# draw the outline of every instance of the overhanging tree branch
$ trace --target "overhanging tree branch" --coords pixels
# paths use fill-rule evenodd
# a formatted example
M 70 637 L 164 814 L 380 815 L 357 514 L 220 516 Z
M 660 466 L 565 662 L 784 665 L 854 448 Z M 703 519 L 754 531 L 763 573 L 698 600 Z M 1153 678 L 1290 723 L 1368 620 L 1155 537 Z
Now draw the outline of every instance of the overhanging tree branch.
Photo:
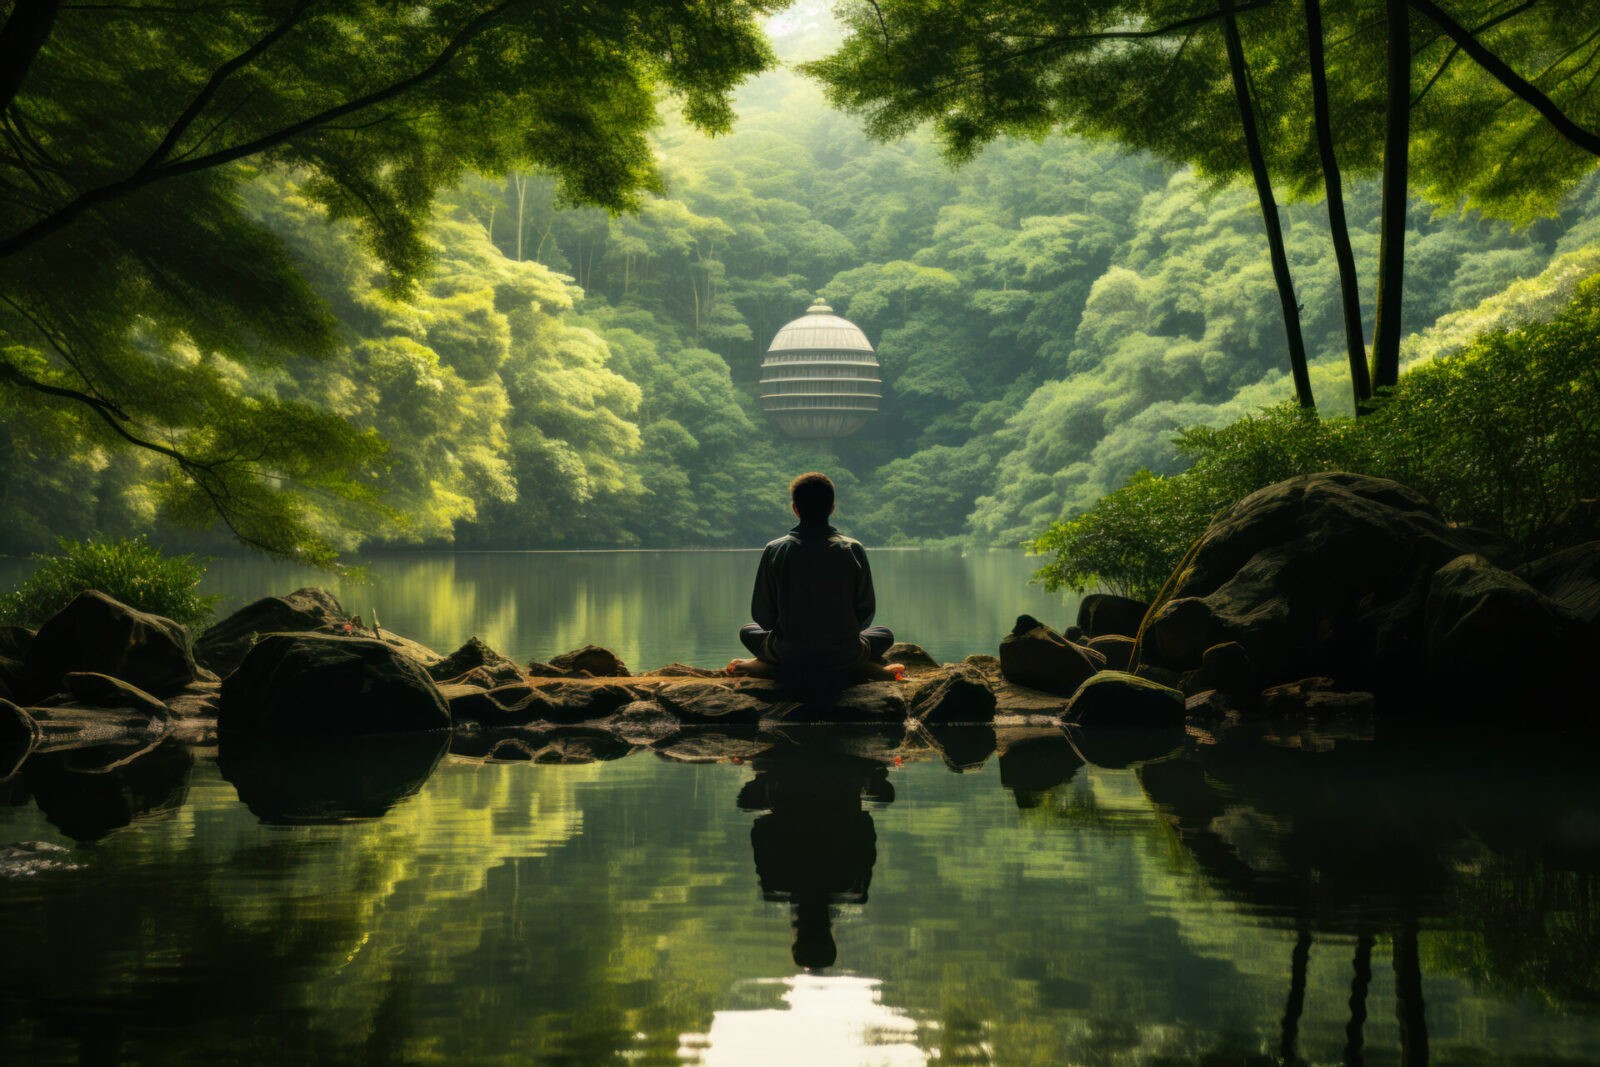
M 1556 130 L 1573 143 L 1596 155 L 1600 155 L 1600 135 L 1585 129 L 1569 117 L 1543 92 L 1518 74 L 1479 40 L 1472 31 L 1466 29 L 1430 0 L 1408 0 L 1409 5 L 1433 22 L 1469 56 L 1515 95 L 1538 111 Z
M 172 124 L 161 142 L 141 166 L 137 173 L 146 173 L 154 169 L 168 157 L 185 132 L 204 110 L 224 82 L 234 73 L 252 62 L 286 34 L 300 21 L 310 4 L 310 0 L 301 0 L 279 24 L 246 50 L 219 66 L 186 108 Z
M 115 201 L 162 180 L 206 170 L 261 153 L 350 114 L 398 97 L 430 80 L 446 69 L 462 49 L 493 26 L 509 10 L 526 0 L 508 0 L 483 13 L 464 25 L 428 65 L 408 77 L 246 142 L 190 159 L 166 163 L 147 170 L 142 168 L 126 178 L 85 191 L 49 215 L 0 241 L 0 258 L 8 257 L 63 229 L 88 210 Z

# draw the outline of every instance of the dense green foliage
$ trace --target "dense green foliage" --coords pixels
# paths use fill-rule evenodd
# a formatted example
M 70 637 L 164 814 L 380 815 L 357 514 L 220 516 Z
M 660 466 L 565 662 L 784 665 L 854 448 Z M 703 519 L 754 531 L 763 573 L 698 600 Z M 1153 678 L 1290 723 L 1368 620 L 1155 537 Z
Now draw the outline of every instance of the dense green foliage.
M 647 132 L 657 123 L 657 93 L 674 92 L 689 123 L 711 131 L 728 127 L 730 87 L 772 61 L 757 19 L 771 8 L 761 0 L 660 4 L 461 0 L 425 4 L 204 1 L 180 6 L 142 2 L 112 5 L 5 4 L 0 68 L 0 470 L 69 483 L 49 487 L 76 498 L 86 489 L 76 474 L 33 470 L 42 457 L 66 453 L 113 465 L 132 445 L 163 458 L 137 472 L 139 506 L 178 520 L 222 520 L 236 540 L 274 552 L 324 561 L 351 535 L 329 536 L 327 516 L 360 513 L 357 537 L 412 509 L 403 491 L 383 512 L 322 506 L 329 500 L 370 505 L 389 477 L 394 427 L 277 388 L 275 378 L 344 350 L 349 339 L 326 304 L 348 294 L 308 276 L 277 234 L 250 210 L 254 180 L 292 174 L 306 227 L 347 223 L 360 286 L 398 295 L 430 265 L 431 205 L 470 172 L 541 166 L 567 199 L 623 209 L 661 181 Z M 373 357 L 390 369 L 407 355 L 392 343 Z M 401 462 L 400 482 L 431 477 Z M 396 382 L 386 368 L 376 390 Z
M 251 540 L 325 559 L 363 545 L 752 545 L 788 523 L 782 488 L 797 470 L 821 466 L 840 482 L 840 525 L 875 542 L 964 540 L 1013 545 L 1089 507 L 1140 469 L 1170 475 L 1190 461 L 1171 442 L 1182 426 L 1221 426 L 1287 395 L 1282 329 L 1255 196 L 1193 169 L 1088 140 L 1000 138 L 953 171 L 930 130 L 884 145 L 826 107 L 817 86 L 781 69 L 740 88 L 733 132 L 711 140 L 674 114 L 654 134 L 650 164 L 661 185 L 628 214 L 572 205 L 573 182 L 515 154 L 440 163 L 433 213 L 406 210 L 408 258 L 395 255 L 360 211 L 331 210 L 326 180 L 311 161 L 289 156 L 207 173 L 227 196 L 200 214 L 214 234 L 161 247 L 165 276 L 223 284 L 226 267 L 249 293 L 150 305 L 160 287 L 110 244 L 77 275 L 63 256 L 51 283 L 73 298 L 77 340 L 58 352 L 30 327 L 0 321 L 6 362 L 46 382 L 75 382 L 66 360 L 92 341 L 121 402 L 154 443 L 177 443 L 187 459 L 238 473 L 217 484 L 164 454 L 132 448 L 84 404 L 0 385 L 0 497 L 8 516 L 0 547 L 38 551 L 56 536 L 115 536 L 138 530 L 214 551 L 222 536 L 191 539 L 177 525 L 212 522 L 219 501 Z M 1563 304 L 1575 281 L 1600 267 L 1600 184 L 1591 177 L 1550 217 L 1519 231 L 1474 213 L 1437 213 L 1419 199 L 1409 213 L 1406 323 L 1414 358 L 1456 349 L 1481 332 Z M 754 403 L 758 366 L 768 341 L 818 293 L 866 330 L 884 366 L 884 409 L 856 436 L 822 447 L 783 439 Z M 1300 201 L 1283 211 L 1315 387 L 1325 413 L 1348 404 L 1342 327 L 1325 209 Z M 804 59 L 836 45 L 814 4 L 769 24 L 780 52 Z M 1378 190 L 1369 182 L 1350 189 L 1350 226 L 1363 272 L 1377 257 Z M 312 334 L 289 346 L 274 323 Z M 1560 284 L 1526 280 L 1560 264 Z M 160 211 L 180 212 L 176 178 Z M 496 179 L 466 171 L 514 167 Z
M 35 627 L 47 620 L 84 590 L 99 590 L 134 608 L 163 616 L 192 627 L 210 620 L 217 598 L 196 592 L 205 570 L 192 555 L 167 555 L 141 537 L 102 542 L 59 540 L 57 554 L 35 556 L 38 565 L 16 590 L 0 595 L 0 622 Z
M 1458 351 L 1422 362 L 1408 372 L 1373 415 L 1320 419 L 1286 404 L 1263 409 L 1222 428 L 1192 427 L 1179 434 L 1174 447 L 1194 464 L 1183 472 L 1163 477 L 1142 470 L 1082 515 L 1055 523 L 1031 545 L 1053 559 L 1038 574 L 1047 587 L 1083 589 L 1098 582 L 1133 595 L 1153 596 L 1218 509 L 1287 476 L 1325 470 L 1348 470 L 1393 478 L 1430 496 L 1449 520 L 1493 530 L 1535 551 L 1581 532 L 1562 528 L 1574 502 L 1600 497 L 1600 276 L 1579 284 L 1573 301 L 1551 320 L 1489 332 Z

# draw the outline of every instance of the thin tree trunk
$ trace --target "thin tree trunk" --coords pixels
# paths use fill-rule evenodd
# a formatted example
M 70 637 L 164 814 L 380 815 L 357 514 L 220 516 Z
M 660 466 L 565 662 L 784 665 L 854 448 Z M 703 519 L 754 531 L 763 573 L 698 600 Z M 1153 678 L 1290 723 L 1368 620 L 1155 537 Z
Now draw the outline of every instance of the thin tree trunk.
M 1301 1062 L 1297 1052 L 1299 1021 L 1303 1010 L 1307 984 L 1307 976 L 1312 936 L 1307 922 L 1303 917 L 1298 925 L 1296 941 L 1291 960 L 1291 983 L 1281 1027 L 1280 1061 L 1287 1065 Z
M 1315 406 L 1310 384 L 1298 305 L 1287 261 L 1278 211 L 1260 142 L 1249 92 L 1247 68 L 1231 0 L 1220 0 L 1224 33 L 1244 138 L 1267 233 L 1271 261 L 1284 316 L 1289 358 L 1297 399 L 1302 407 L 1310 409 Z
M 1363 1062 L 1364 1026 L 1367 1016 L 1366 999 L 1371 980 L 1371 956 L 1373 937 L 1369 931 L 1363 929 L 1358 932 L 1353 964 L 1353 973 L 1349 1004 L 1350 1014 L 1346 1029 L 1346 1043 L 1344 1055 L 1346 1067 L 1362 1067 Z
M 1429 1060 L 1429 1051 L 1417 940 L 1418 932 L 1416 921 L 1407 919 L 1395 930 L 1393 941 L 1393 960 L 1396 988 L 1396 1012 L 1400 1033 L 1400 1060 L 1402 1067 L 1425 1067 Z
M 518 262 L 523 261 L 524 217 L 526 186 L 526 178 L 522 173 L 513 174 L 513 183 L 517 193 L 517 213 L 516 226 L 515 257 Z
M 1378 288 L 1371 380 L 1374 391 L 1395 386 L 1398 376 L 1403 284 L 1408 175 L 1410 82 L 1411 64 L 1407 0 L 1386 0 L 1388 30 L 1387 131 L 1383 165 Z
M 1355 262 L 1349 236 L 1343 196 L 1341 175 L 1333 140 L 1325 62 L 1320 0 L 1305 0 L 1308 46 L 1317 139 L 1323 172 L 1331 235 L 1337 265 L 1355 411 L 1357 415 L 1365 413 L 1371 392 Z

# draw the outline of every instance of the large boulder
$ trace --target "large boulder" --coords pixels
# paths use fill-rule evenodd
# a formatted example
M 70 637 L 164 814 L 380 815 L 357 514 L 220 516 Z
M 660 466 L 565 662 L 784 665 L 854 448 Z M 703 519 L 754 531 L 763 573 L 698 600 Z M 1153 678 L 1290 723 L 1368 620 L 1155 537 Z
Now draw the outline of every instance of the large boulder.
M 1519 718 L 1563 718 L 1571 714 L 1559 698 L 1600 698 L 1600 672 L 1591 661 L 1593 649 L 1584 649 L 1584 625 L 1554 601 L 1518 577 L 1493 565 L 1481 555 L 1462 555 L 1435 572 L 1430 583 L 1425 612 L 1428 673 L 1432 684 L 1455 704 L 1498 705 L 1513 697 Z
M 223 734 L 270 736 L 373 734 L 450 729 L 451 719 L 447 704 L 422 667 L 381 640 L 301 633 L 267 635 L 259 639 L 224 682 L 218 725 Z
M 1145 728 L 1150 727 L 1181 727 L 1185 720 L 1185 702 L 1182 692 L 1125 672 L 1104 671 L 1085 681 L 1074 696 L 1068 710 L 1069 718 L 1081 727 Z
M 1077 619 L 1077 624 L 1088 638 L 1112 634 L 1134 636 L 1138 634 L 1141 623 L 1149 608 L 1149 604 L 1132 598 L 1111 594 L 1088 594 L 1080 603 Z
M 501 685 L 522 681 L 522 673 L 515 663 L 493 649 L 475 635 L 454 652 L 429 666 L 426 671 L 436 681 L 441 682 L 459 678 L 471 672 L 475 680 L 490 679 Z
M 1214 519 L 1185 565 L 1172 579 L 1170 597 L 1154 609 L 1142 638 L 1141 661 L 1181 671 L 1200 668 L 1206 649 L 1231 640 L 1242 646 L 1263 684 L 1327 674 L 1354 688 L 1410 683 L 1426 652 L 1424 613 L 1433 573 L 1471 548 L 1467 539 L 1447 525 L 1430 503 L 1406 487 L 1386 479 L 1343 473 L 1321 473 L 1290 478 L 1247 496 Z
M 1105 666 L 1105 659 L 1100 654 L 1069 641 L 1061 634 L 1029 615 L 1021 615 L 1011 632 L 1002 639 L 999 649 L 1000 671 L 1009 682 L 1035 689 L 1070 696 L 1083 681 Z
M 283 596 L 267 596 L 246 605 L 204 631 L 195 641 L 194 652 L 198 663 L 224 677 L 238 666 L 257 636 L 272 633 L 307 633 L 344 634 L 350 620 L 338 600 L 324 589 L 306 586 Z
M 906 695 L 910 718 L 933 725 L 993 722 L 997 700 L 983 675 L 974 667 L 962 664 L 940 668 L 922 675 L 908 687 Z
M 890 663 L 900 663 L 905 669 L 906 673 L 913 675 L 936 669 L 941 665 L 919 645 L 907 642 L 896 642 L 890 646 L 884 655 L 884 661 Z
M 195 681 L 199 675 L 185 627 L 169 619 L 136 610 L 92 589 L 81 593 L 43 625 L 25 648 L 19 679 L 19 695 L 30 701 L 59 691 L 64 676 L 73 672 L 92 672 L 116 677 L 158 697 L 178 690 Z
M 1600 624 L 1600 541 L 1590 541 L 1543 557 L 1517 569 L 1514 573 L 1549 598 L 1574 617 L 1589 625 Z

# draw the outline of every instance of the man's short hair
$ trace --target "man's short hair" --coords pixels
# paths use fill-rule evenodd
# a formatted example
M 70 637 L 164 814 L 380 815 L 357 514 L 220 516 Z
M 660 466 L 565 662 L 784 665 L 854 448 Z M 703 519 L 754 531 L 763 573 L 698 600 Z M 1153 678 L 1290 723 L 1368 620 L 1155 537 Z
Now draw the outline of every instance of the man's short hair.
M 818 521 L 826 519 L 834 511 L 835 495 L 835 486 L 829 477 L 819 472 L 809 472 L 800 475 L 793 480 L 790 486 L 790 496 L 795 509 L 802 520 Z

